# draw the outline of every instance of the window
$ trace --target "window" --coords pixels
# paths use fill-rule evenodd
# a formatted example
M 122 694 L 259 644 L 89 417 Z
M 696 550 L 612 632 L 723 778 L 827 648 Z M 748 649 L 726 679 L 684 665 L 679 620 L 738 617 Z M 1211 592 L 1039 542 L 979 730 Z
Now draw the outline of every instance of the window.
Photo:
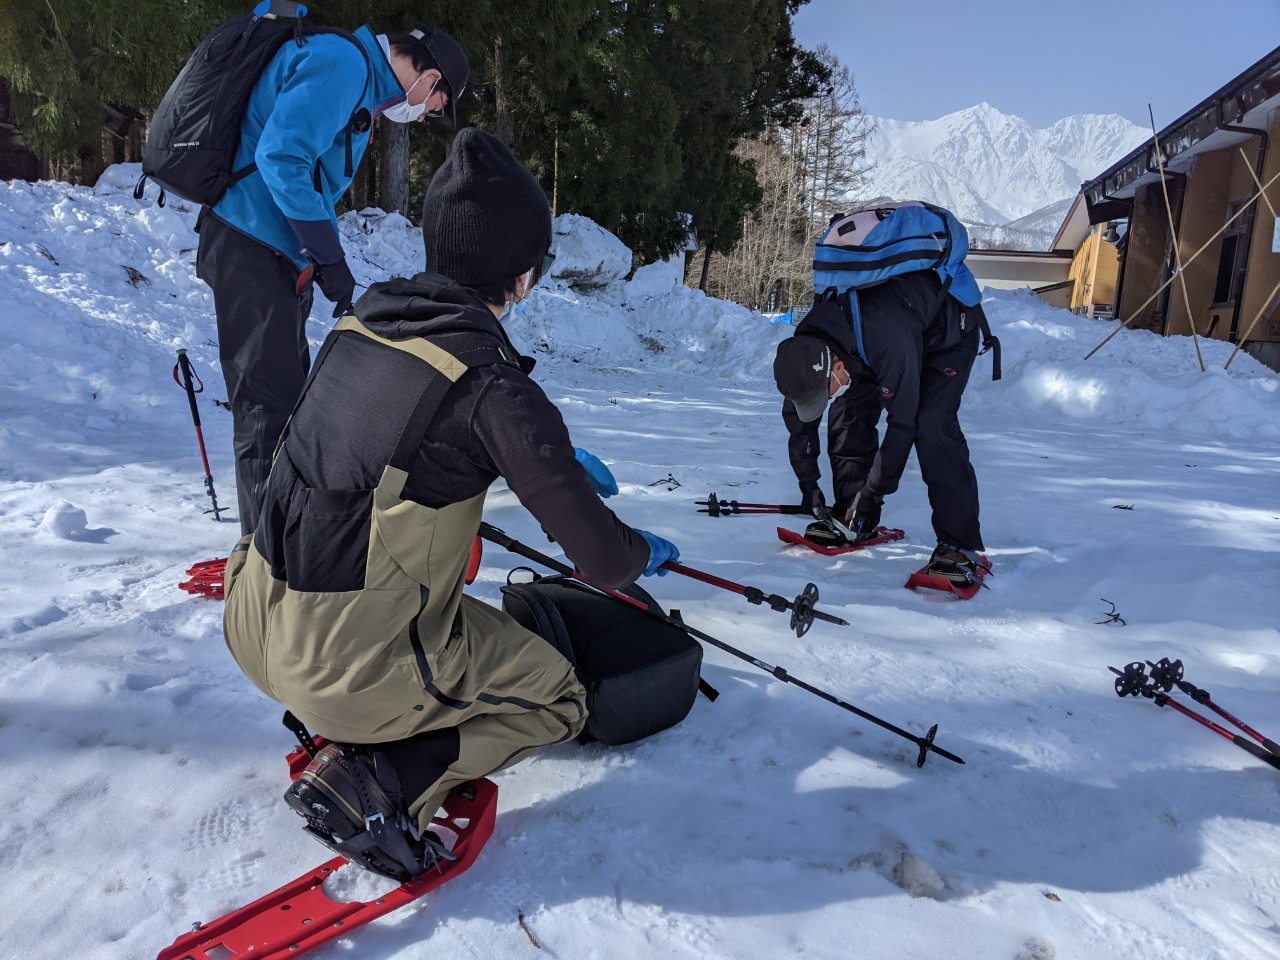
M 1216 305 L 1236 302 L 1242 288 L 1247 265 L 1245 255 L 1246 245 L 1244 241 L 1253 225 L 1253 208 L 1233 221 L 1223 237 L 1212 302 Z M 1227 211 L 1228 220 L 1237 213 L 1248 202 L 1247 198 L 1231 202 Z

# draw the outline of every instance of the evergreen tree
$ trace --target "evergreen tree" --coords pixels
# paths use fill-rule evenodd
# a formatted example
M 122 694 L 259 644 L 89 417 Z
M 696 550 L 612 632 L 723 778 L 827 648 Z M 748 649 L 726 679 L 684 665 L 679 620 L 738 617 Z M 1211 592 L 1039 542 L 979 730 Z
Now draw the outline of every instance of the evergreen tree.
M 158 101 L 203 33 L 235 9 L 229 0 L 53 0 L 7 0 L 0 12 L 0 75 L 8 79 L 14 98 L 15 114 L 22 117 L 19 137 L 62 175 L 91 180 L 101 165 L 103 104 L 117 104 L 148 109 Z

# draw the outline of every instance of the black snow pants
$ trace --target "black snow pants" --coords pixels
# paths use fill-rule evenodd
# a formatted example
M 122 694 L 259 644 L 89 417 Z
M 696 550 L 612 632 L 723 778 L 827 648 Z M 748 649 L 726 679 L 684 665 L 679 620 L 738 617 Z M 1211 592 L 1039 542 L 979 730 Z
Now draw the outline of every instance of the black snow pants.
M 879 446 L 877 427 L 882 408 L 877 386 L 871 381 L 860 379 L 855 381 L 844 395 L 830 403 L 827 410 L 827 450 L 833 477 L 832 513 L 842 520 L 867 477 Z M 782 414 L 788 433 L 788 455 L 803 497 L 820 486 L 821 471 L 819 465 L 821 419 L 807 423 L 800 422 L 791 401 L 784 401 Z
M 984 549 L 979 520 L 979 493 L 976 475 L 971 463 L 969 449 L 958 418 L 961 400 L 977 355 L 977 327 L 960 342 L 949 349 L 926 352 L 920 380 L 920 394 L 914 447 L 931 506 L 934 532 L 939 541 L 975 551 Z
M 233 420 L 238 504 L 242 536 L 255 530 L 261 510 L 261 503 L 276 444 L 299 397 L 308 374 L 310 358 L 304 327 L 313 301 L 310 284 L 300 296 L 295 289 L 300 272 L 291 261 L 204 210 L 200 218 L 197 275 L 213 289 L 220 355 Z

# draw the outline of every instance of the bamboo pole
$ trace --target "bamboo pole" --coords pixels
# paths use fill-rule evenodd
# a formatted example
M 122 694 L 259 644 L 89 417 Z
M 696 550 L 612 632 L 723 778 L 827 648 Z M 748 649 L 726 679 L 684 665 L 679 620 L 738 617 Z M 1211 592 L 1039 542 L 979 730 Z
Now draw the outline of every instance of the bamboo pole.
M 1172 276 L 1158 288 L 1126 319 L 1089 353 L 1083 359 L 1089 359 L 1141 314 L 1144 309 L 1153 301 L 1174 281 L 1176 277 Z M 1223 234 L 1237 218 L 1244 214 L 1263 192 L 1260 192 L 1246 201 L 1236 213 L 1185 262 L 1184 267 L 1188 266 Z M 1261 187 L 1263 191 L 1280 179 L 1280 170 Z
M 1239 340 L 1224 366 L 1224 370 L 1229 368 L 1236 355 L 1247 342 L 1257 324 L 1280 290 L 1280 281 L 1278 281 L 1266 298 L 1257 313 L 1247 328 L 1243 337 Z
M 1161 149 L 1155 124 L 1153 112 L 1149 103 L 1149 113 L 1153 135 L 1153 140 L 1168 221 L 1175 262 L 1176 274 L 1179 279 L 1188 320 L 1199 365 L 1203 373 L 1206 369 L 1199 343 L 1199 339 L 1187 289 L 1171 205 L 1168 193 Z M 1183 203 L 1185 204 L 1185 186 L 1184 188 Z
M 1280 290 L 1279 280 L 1270 293 L 1264 300 L 1258 312 L 1248 326 L 1243 336 L 1237 343 L 1232 353 L 1224 365 L 1224 370 L 1228 369 L 1235 356 L 1248 341 L 1255 327 Z M 1274 218 L 1278 219 L 1275 208 L 1263 191 L 1263 187 L 1253 166 L 1242 148 L 1238 148 L 1240 154 L 1245 165 Z
M 1263 187 L 1252 164 L 1242 148 L 1237 148 L 1246 167 L 1268 207 L 1273 217 L 1277 216 L 1275 208 L 1268 197 L 1263 192 Z

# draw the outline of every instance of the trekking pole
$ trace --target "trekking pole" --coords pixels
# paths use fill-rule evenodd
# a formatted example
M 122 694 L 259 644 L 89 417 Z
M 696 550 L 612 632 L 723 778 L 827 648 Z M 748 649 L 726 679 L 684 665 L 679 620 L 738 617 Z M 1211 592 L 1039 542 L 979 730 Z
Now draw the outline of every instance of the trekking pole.
M 503 531 L 485 522 L 481 522 L 478 533 L 481 537 L 523 557 L 587 585 L 601 593 L 640 609 L 654 617 L 759 668 L 784 683 L 791 683 L 876 725 L 914 743 L 920 749 L 916 765 L 921 768 L 931 751 L 956 763 L 965 764 L 965 760 L 933 743 L 939 726 L 932 725 L 925 736 L 920 737 L 792 676 L 783 667 L 771 665 L 652 607 L 640 600 L 615 590 L 599 587 L 584 578 L 571 566 L 541 553 L 509 536 Z
M 662 568 L 740 595 L 753 604 L 766 604 L 773 610 L 779 612 L 792 611 L 790 626 L 800 638 L 807 632 L 815 619 L 843 626 L 850 626 L 846 620 L 815 609 L 819 594 L 817 586 L 812 583 L 807 584 L 803 592 L 792 601 L 776 594 L 766 594 L 759 588 L 740 584 L 672 561 L 663 564 Z
M 1163 658 L 1157 663 L 1145 661 L 1151 669 L 1150 674 L 1153 683 L 1168 693 L 1175 686 L 1194 701 L 1212 710 L 1256 740 L 1273 754 L 1280 755 L 1280 745 L 1270 739 L 1265 737 L 1213 702 L 1208 691 L 1198 687 L 1183 679 L 1184 668 L 1181 659 L 1170 662 L 1167 658 Z
M 707 500 L 695 502 L 702 508 L 697 512 L 707 514 L 712 517 L 740 515 L 769 514 L 808 515 L 811 511 L 806 506 L 798 505 L 743 503 L 735 500 L 718 500 L 714 492 L 709 494 Z
M 174 381 L 185 388 L 188 398 L 205 474 L 204 485 L 212 504 L 212 509 L 203 512 L 212 512 L 216 521 L 220 521 L 220 512 L 223 508 L 218 505 L 202 433 L 201 423 L 195 395 L 204 389 L 203 383 L 198 376 L 194 374 L 185 349 L 177 349 L 178 360 L 174 367 L 173 373 Z M 193 387 L 193 376 L 200 385 L 198 390 Z M 182 379 L 178 380 L 180 370 Z
M 1161 690 L 1151 677 L 1145 675 L 1145 665 L 1139 661 L 1128 663 L 1123 671 L 1109 666 L 1109 670 L 1117 676 L 1114 686 L 1119 697 L 1140 696 L 1153 700 L 1160 707 L 1168 706 L 1199 723 L 1277 769 L 1280 769 L 1280 756 L 1272 753 L 1242 736 L 1235 734 L 1183 705 Z

